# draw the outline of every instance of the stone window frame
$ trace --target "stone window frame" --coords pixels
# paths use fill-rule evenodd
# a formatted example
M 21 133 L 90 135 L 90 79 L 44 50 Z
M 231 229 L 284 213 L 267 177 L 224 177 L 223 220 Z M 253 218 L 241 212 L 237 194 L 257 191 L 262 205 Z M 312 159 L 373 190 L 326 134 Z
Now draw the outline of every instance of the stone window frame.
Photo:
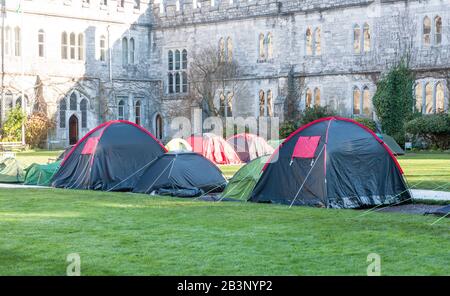
M 353 55 L 363 55 L 368 54 L 372 52 L 374 47 L 373 40 L 374 42 L 372 31 L 373 26 L 371 22 L 367 21 L 365 21 L 361 22 L 353 23 L 351 33 L 351 51 Z M 355 32 L 357 28 L 359 31 L 359 42 L 358 40 L 359 49 L 357 52 L 355 49 Z M 368 49 L 366 49 L 366 36 L 365 32 L 368 27 L 369 37 L 368 39 L 369 43 Z
M 324 46 L 323 45 L 323 36 L 322 31 L 323 33 L 322 27 L 321 25 L 315 26 L 308 25 L 303 35 L 304 37 L 304 56 L 308 58 L 315 57 L 319 57 L 324 54 L 323 53 Z M 310 39 L 311 45 L 311 52 L 309 55 L 308 50 L 309 46 L 308 37 L 308 32 L 309 30 L 311 41 Z M 319 43 L 317 43 L 317 32 L 319 32 Z M 316 45 L 319 44 L 319 46 Z M 319 52 L 318 50 L 319 47 Z
M 46 45 L 45 41 L 46 37 L 45 30 L 41 28 L 41 29 L 38 30 L 37 39 L 38 58 L 45 58 L 46 56 Z
M 270 31 L 269 31 L 265 33 L 262 32 L 257 35 L 258 53 L 257 63 L 272 63 L 273 61 L 274 47 L 274 34 Z
M 233 59 L 234 50 L 234 46 L 233 39 L 230 35 L 225 37 L 220 37 L 218 43 L 218 54 L 219 62 L 222 63 L 231 63 Z
M 165 48 L 165 61 L 164 65 L 167 72 L 166 78 L 167 83 L 166 84 L 165 91 L 167 95 L 185 95 L 189 92 L 188 79 L 189 57 L 189 51 L 185 48 L 172 47 L 174 48 Z M 169 63 L 169 56 L 172 52 L 172 63 Z M 177 52 L 179 52 L 179 62 L 177 62 Z M 177 69 L 177 64 L 179 64 L 179 69 Z M 172 65 L 172 68 L 169 66 Z
M 372 118 L 374 117 L 373 98 L 374 92 L 373 87 L 366 83 L 361 83 L 363 84 L 353 84 L 351 90 L 351 113 L 352 117 L 359 117 Z M 369 114 L 366 114 L 364 110 L 365 106 L 364 100 L 364 96 L 366 92 L 369 94 L 369 102 L 370 100 L 369 107 Z M 358 103 L 359 109 L 359 113 L 355 113 L 355 91 L 358 90 L 359 92 L 359 105 Z
M 80 33 L 63 31 L 61 34 L 61 41 L 60 45 L 61 49 L 61 54 L 60 58 L 64 61 L 79 62 L 84 62 L 86 59 L 86 41 L 85 43 L 86 38 L 84 33 Z
M 266 86 L 267 87 L 263 87 L 259 88 L 259 90 L 257 94 L 257 117 L 273 117 L 274 115 L 274 100 L 275 96 L 273 88 Z M 263 99 L 264 101 L 264 105 L 261 104 Z M 261 115 L 262 111 L 265 114 Z M 269 99 L 269 95 L 270 93 L 270 97 Z
M 413 105 L 413 109 L 417 112 L 424 114 L 437 114 L 437 91 L 438 85 L 442 85 L 443 89 L 444 101 L 444 108 L 443 112 L 446 113 L 449 111 L 450 100 L 449 99 L 449 92 L 446 80 L 442 79 L 424 78 L 426 79 L 420 79 L 416 81 L 413 87 L 415 101 Z M 427 113 L 426 106 L 426 88 L 427 84 L 431 86 L 432 96 L 431 94 L 432 102 L 432 111 Z M 421 99 L 422 103 L 421 106 L 421 110 L 418 110 L 417 105 L 417 88 L 419 84 L 421 87 Z
M 426 48 L 433 47 L 439 47 L 443 45 L 445 40 L 444 36 L 445 36 L 444 32 L 443 19 L 442 15 L 438 14 L 433 15 L 427 14 L 426 14 L 421 17 L 421 21 L 419 22 L 420 28 L 420 33 L 421 31 L 420 38 L 422 47 Z M 425 20 L 428 19 L 430 23 L 429 43 L 425 42 Z M 440 21 L 440 39 L 438 43 L 437 41 L 437 22 L 438 18 Z

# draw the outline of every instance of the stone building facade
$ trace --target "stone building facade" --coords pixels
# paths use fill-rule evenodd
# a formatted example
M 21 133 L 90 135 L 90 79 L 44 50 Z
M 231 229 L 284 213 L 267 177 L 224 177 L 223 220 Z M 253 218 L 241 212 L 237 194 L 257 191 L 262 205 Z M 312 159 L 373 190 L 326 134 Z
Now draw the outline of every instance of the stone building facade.
M 37 75 L 42 82 L 50 115 L 58 125 L 49 137 L 49 144 L 57 146 L 68 145 L 75 126 L 78 138 L 102 121 L 113 119 L 126 119 L 138 122 L 161 138 L 169 139 L 175 131 L 169 126 L 173 119 L 180 116 L 190 117 L 195 106 L 189 99 L 188 69 L 194 55 L 207 47 L 216 47 L 218 54 L 230 56 L 239 65 L 240 75 L 236 80 L 242 85 L 238 94 L 217 92 L 216 106 L 225 105 L 232 116 L 274 116 L 283 120 L 286 100 L 292 83 L 296 91 L 300 108 L 313 104 L 328 105 L 344 116 L 366 116 L 376 118 L 371 101 L 376 89 L 376 82 L 383 73 L 402 59 L 407 59 L 417 78 L 416 92 L 417 107 L 426 113 L 449 111 L 450 30 L 450 2 L 443 0 L 398 1 L 392 0 L 202 0 L 129 0 L 122 1 L 106 0 L 6 0 L 6 15 L 3 28 L 9 27 L 8 51 L 4 59 L 2 119 L 16 99 L 26 95 L 28 112 L 33 104 Z M 14 28 L 20 27 L 20 54 L 15 56 Z M 40 41 L 40 29 L 44 32 L 44 42 Z

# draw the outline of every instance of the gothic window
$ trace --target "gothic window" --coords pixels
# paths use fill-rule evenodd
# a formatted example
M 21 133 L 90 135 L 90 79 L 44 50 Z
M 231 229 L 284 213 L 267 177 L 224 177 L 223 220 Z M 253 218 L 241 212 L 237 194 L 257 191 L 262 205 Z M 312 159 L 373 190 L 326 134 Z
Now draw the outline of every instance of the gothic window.
M 436 16 L 435 19 L 435 32 L 434 41 L 436 45 L 440 45 L 442 41 L 442 20 L 440 16 Z
M 70 110 L 75 111 L 77 111 L 77 95 L 73 92 L 70 97 L 69 102 L 69 106 Z
M 436 85 L 436 111 L 437 113 L 444 112 L 444 106 L 445 96 L 443 84 L 444 83 L 440 82 Z
M 314 106 L 320 106 L 321 102 L 320 103 L 321 99 L 321 95 L 320 90 L 319 88 L 315 88 L 314 91 Z
M 127 38 L 124 37 L 122 40 L 122 65 L 124 66 L 128 65 L 128 42 Z
M 140 10 L 140 0 L 134 0 L 134 4 L 133 8 L 138 10 L 139 8 Z
M 182 68 L 183 70 L 187 70 L 188 58 L 187 51 L 185 48 L 182 52 Z
M 264 58 L 265 60 L 265 37 L 263 33 L 262 32 L 259 36 L 259 59 L 263 60 Z
M 83 34 L 79 34 L 78 37 L 78 42 L 77 46 L 78 50 L 78 60 L 84 60 L 84 36 Z
M 158 139 L 162 139 L 163 135 L 163 120 L 160 114 L 158 114 L 155 118 L 155 134 Z
M 267 93 L 266 111 L 267 116 L 271 117 L 273 116 L 273 112 L 272 105 L 273 95 L 271 90 L 268 90 Z
M 305 101 L 305 107 L 307 108 L 311 108 L 312 106 L 312 99 L 313 95 L 311 90 L 309 88 L 306 90 Z
M 371 49 L 371 41 L 370 28 L 368 24 L 366 22 L 363 27 L 363 46 L 364 52 L 369 52 Z
M 364 87 L 363 92 L 362 108 L 363 112 L 364 115 L 369 116 L 371 115 L 372 111 L 370 96 L 370 92 L 368 87 Z
M 67 107 L 66 100 L 64 99 L 62 99 L 59 104 L 59 127 L 61 128 L 65 128 L 66 126 L 66 113 Z
M 268 33 L 267 38 L 267 57 L 269 60 L 273 58 L 273 41 L 272 34 L 270 33 Z
M 187 73 L 188 61 L 188 53 L 186 49 L 180 50 L 174 50 L 176 51 L 170 50 L 168 52 L 168 88 L 167 92 L 170 94 L 175 93 L 188 93 L 188 77 Z
M 227 60 L 230 64 L 232 62 L 233 56 L 233 45 L 232 40 L 229 36 L 227 39 Z
M 125 116 L 125 104 L 124 100 L 120 100 L 118 104 L 118 119 L 120 120 L 124 120 Z
M 135 122 L 137 125 L 141 125 L 141 102 L 140 100 L 136 102 L 135 107 Z
M 313 38 L 312 33 L 310 28 L 307 28 L 306 33 L 306 55 L 313 55 Z
M 44 30 L 40 29 L 38 32 L 38 56 L 40 57 L 44 57 L 45 55 L 45 35 Z
M 14 30 L 15 42 L 14 51 L 14 55 L 17 56 L 21 56 L 21 29 L 18 27 L 17 26 Z
M 69 41 L 70 39 L 70 59 L 74 60 L 76 57 L 76 37 L 75 33 L 71 33 L 70 36 Z
M 21 96 L 17 98 L 15 103 L 15 107 L 20 107 L 21 109 L 22 105 L 22 98 Z
M 181 91 L 181 79 L 180 74 L 178 71 L 175 75 L 175 91 L 176 93 L 180 93 Z
M 321 55 L 321 33 L 320 28 L 316 28 L 315 33 L 314 39 L 315 41 L 315 50 L 314 54 L 317 55 Z
M 422 83 L 420 82 L 418 82 L 415 87 L 415 94 L 416 104 L 416 108 L 418 112 L 422 112 L 423 106 L 423 92 Z
M 260 90 L 259 95 L 259 116 L 265 116 L 265 94 L 263 90 Z
M 130 64 L 134 64 L 135 62 L 135 42 L 134 38 L 130 38 L 129 43 L 129 60 Z
M 81 127 L 83 128 L 87 128 L 87 114 L 88 104 L 86 99 L 82 99 L 80 103 L 81 117 Z
M 177 50 L 175 52 L 175 70 L 180 70 L 181 66 L 181 57 L 180 52 L 181 51 Z
M 173 51 L 169 50 L 168 53 L 168 70 L 170 71 L 174 70 L 173 65 L 174 64 L 173 61 L 174 63 L 173 58 Z
M 68 37 L 66 32 L 63 32 L 61 36 L 61 58 L 64 59 L 68 59 Z
M 224 63 L 225 61 L 225 43 L 223 38 L 220 38 L 219 43 L 219 61 L 220 63 Z
M 431 83 L 427 83 L 425 86 L 425 112 L 426 114 L 430 114 L 433 113 L 433 88 Z
M 182 91 L 183 93 L 187 93 L 188 91 L 188 79 L 187 74 L 186 72 L 182 72 Z
M 13 94 L 9 91 L 7 91 L 5 95 L 5 110 L 8 111 L 13 108 Z
M 360 115 L 361 113 L 361 93 L 359 88 L 357 87 L 356 86 L 353 90 L 353 114 L 356 115 Z
M 104 35 L 100 36 L 100 61 L 104 62 L 105 60 L 106 62 L 106 39 Z
M 3 47 L 4 45 L 4 53 L 7 57 L 8 56 L 11 54 L 11 31 L 10 27 L 6 27 L 5 30 L 4 42 Z
M 431 43 L 431 22 L 430 18 L 426 16 L 423 21 L 423 43 L 426 45 L 430 45 Z
M 353 47 L 354 53 L 359 54 L 361 51 L 360 42 L 361 38 L 361 34 L 359 25 L 355 25 L 353 29 Z
M 168 93 L 171 94 L 174 92 L 174 85 L 173 83 L 174 77 L 172 73 L 169 73 L 168 76 Z

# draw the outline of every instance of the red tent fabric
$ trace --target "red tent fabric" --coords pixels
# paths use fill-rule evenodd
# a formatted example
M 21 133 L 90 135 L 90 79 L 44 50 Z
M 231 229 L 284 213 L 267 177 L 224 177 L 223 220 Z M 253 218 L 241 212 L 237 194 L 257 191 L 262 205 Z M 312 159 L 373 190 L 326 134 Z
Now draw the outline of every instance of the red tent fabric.
M 253 134 L 247 133 L 241 133 L 228 138 L 227 142 L 232 146 L 237 153 L 240 158 L 241 162 L 249 162 L 252 160 L 265 155 L 271 154 L 274 152 L 274 148 L 267 143 L 265 139 L 259 136 Z
M 206 133 L 202 135 L 193 135 L 188 138 L 187 141 L 192 147 L 194 152 L 198 153 L 204 156 L 204 157 L 217 164 L 240 164 L 241 162 L 239 157 L 231 145 L 221 137 L 210 133 Z

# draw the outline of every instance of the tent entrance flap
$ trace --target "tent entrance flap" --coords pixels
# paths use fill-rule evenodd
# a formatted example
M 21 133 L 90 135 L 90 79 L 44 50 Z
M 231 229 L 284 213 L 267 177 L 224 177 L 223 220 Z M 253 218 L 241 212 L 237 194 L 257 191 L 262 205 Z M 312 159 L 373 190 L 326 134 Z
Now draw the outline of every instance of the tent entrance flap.
M 293 151 L 292 158 L 314 158 L 315 154 L 316 151 L 321 138 L 321 136 L 300 136 L 298 139 Z
M 89 137 L 85 145 L 86 146 L 84 146 L 81 154 L 84 155 L 90 155 L 94 153 L 96 149 L 97 145 L 99 141 L 99 137 L 91 137 L 90 139 Z

